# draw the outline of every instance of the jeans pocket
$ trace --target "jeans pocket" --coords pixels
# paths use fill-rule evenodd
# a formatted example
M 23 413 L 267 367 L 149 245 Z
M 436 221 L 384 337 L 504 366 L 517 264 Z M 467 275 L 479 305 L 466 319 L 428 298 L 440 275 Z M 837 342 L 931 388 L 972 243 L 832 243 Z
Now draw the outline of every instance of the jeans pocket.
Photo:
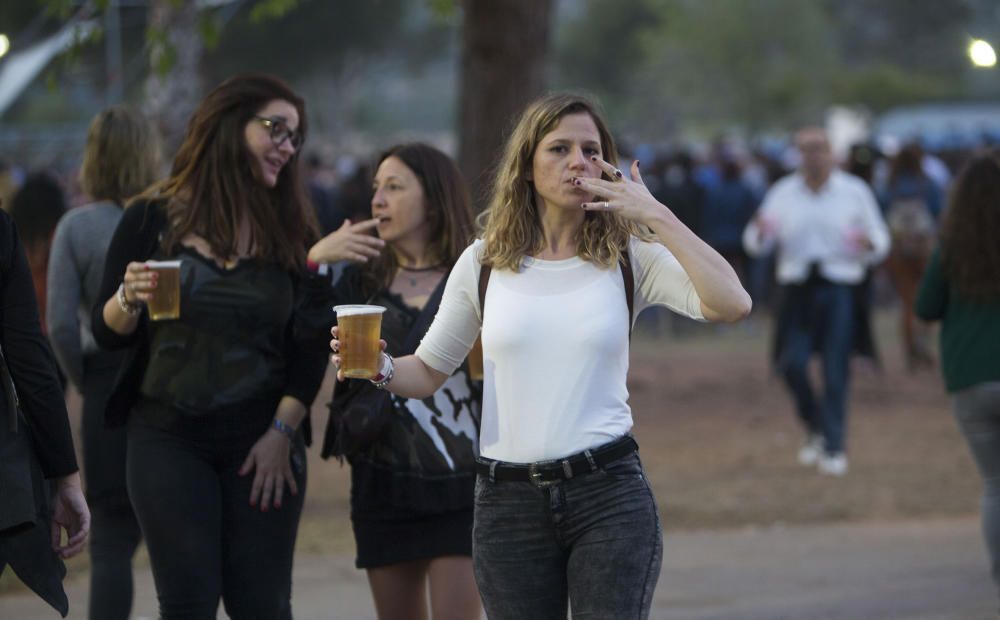
M 634 452 L 603 466 L 600 471 L 606 477 L 617 480 L 643 480 L 645 476 L 638 454 Z

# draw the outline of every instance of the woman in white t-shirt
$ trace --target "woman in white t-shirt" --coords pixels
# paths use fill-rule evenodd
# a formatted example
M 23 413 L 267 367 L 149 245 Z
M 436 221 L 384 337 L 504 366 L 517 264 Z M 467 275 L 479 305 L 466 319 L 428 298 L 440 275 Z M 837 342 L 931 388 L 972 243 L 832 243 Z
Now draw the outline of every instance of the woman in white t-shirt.
M 662 536 L 655 503 L 638 457 L 626 387 L 630 316 L 650 305 L 662 305 L 695 319 L 736 321 L 750 312 L 750 300 L 730 265 L 649 194 L 634 162 L 628 179 L 617 167 L 614 140 L 592 102 L 575 95 L 552 93 L 527 107 L 507 144 L 495 178 L 489 209 L 483 214 L 484 234 L 461 255 L 451 274 L 436 319 L 414 355 L 394 360 L 385 354 L 375 383 L 399 395 L 417 399 L 433 393 L 465 358 L 482 329 L 485 377 L 473 538 L 473 566 L 486 611 L 490 619 L 565 618 L 568 602 L 575 615 L 590 617 L 647 618 L 662 558 Z M 335 328 L 332 362 L 340 364 Z

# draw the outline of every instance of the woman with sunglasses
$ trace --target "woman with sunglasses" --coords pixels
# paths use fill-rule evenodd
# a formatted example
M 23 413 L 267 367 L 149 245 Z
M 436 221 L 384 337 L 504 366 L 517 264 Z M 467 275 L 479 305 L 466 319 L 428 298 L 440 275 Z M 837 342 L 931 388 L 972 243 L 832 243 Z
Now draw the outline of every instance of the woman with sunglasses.
M 565 619 L 568 607 L 579 618 L 646 618 L 661 565 L 662 537 L 656 505 L 637 453 L 626 382 L 632 313 L 656 303 L 696 319 L 735 321 L 749 313 L 750 301 L 731 266 L 650 195 L 634 162 L 629 173 L 616 169 L 616 150 L 610 131 L 592 103 L 576 95 L 553 93 L 529 105 L 512 132 L 497 168 L 482 237 L 463 252 L 451 273 L 436 318 L 414 354 L 394 361 L 385 353 L 375 384 L 407 398 L 422 398 L 438 389 L 465 358 L 482 329 L 484 393 L 474 502 L 473 569 L 487 615 L 491 620 Z M 340 365 L 338 333 L 334 327 L 333 361 Z
M 109 424 L 127 423 L 127 487 L 149 549 L 162 618 L 215 618 L 220 596 L 230 618 L 291 619 L 291 575 L 294 544 L 305 492 L 304 421 L 325 372 L 321 336 L 331 322 L 326 300 L 328 285 L 305 269 L 305 252 L 315 237 L 315 221 L 299 185 L 297 155 L 307 128 L 303 100 L 278 78 L 249 73 L 230 78 L 211 91 L 194 112 L 168 178 L 141 194 L 124 213 L 109 246 L 99 302 L 93 313 L 93 333 L 101 347 L 130 349 L 106 410 Z M 145 263 L 152 258 L 181 260 L 180 315 L 178 319 L 151 321 L 146 304 L 158 295 L 156 272 Z

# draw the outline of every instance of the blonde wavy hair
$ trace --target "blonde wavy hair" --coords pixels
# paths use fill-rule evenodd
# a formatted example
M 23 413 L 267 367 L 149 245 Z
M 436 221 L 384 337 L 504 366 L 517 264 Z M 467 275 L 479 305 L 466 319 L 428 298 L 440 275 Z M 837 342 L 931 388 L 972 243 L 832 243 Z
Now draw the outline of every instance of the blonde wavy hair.
M 564 116 L 586 112 L 593 120 L 600 135 L 602 158 L 617 167 L 617 153 L 613 137 L 594 103 L 583 96 L 570 93 L 552 93 L 535 100 L 522 113 L 508 141 L 494 175 L 488 207 L 477 219 L 484 243 L 481 264 L 518 272 L 524 257 L 535 255 L 543 249 L 544 237 L 533 184 L 529 179 L 536 149 L 543 138 L 556 127 Z M 613 213 L 588 211 L 578 240 L 577 255 L 606 269 L 618 264 L 632 234 L 645 240 L 649 238 L 649 232 Z M 612 180 L 606 175 L 601 175 L 604 180 Z

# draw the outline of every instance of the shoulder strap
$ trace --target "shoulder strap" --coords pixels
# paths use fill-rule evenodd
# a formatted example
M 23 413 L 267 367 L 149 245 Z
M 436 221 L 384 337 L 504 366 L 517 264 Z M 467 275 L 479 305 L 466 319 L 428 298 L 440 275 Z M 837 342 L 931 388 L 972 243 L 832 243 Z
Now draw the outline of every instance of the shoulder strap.
M 629 318 L 629 334 L 631 337 L 634 311 L 634 277 L 629 252 L 627 248 L 621 255 L 619 266 L 624 280 L 626 300 Z M 485 301 L 489 278 L 492 270 L 491 266 L 481 264 L 478 287 L 478 292 L 481 314 L 484 318 L 485 312 Z
M 620 256 L 619 267 L 622 274 L 625 288 L 626 300 L 628 309 L 629 321 L 628 325 L 629 331 L 631 337 L 634 314 L 634 276 L 631 263 L 629 251 L 627 247 Z
M 450 271 L 443 276 L 414 323 L 409 332 L 401 350 L 399 352 L 400 356 L 408 355 L 414 352 L 420 340 L 425 334 L 438 310 L 450 272 Z
M 482 318 L 484 316 L 485 304 L 485 300 L 488 284 L 492 269 L 491 265 L 481 265 L 478 286 L 478 293 L 481 315 Z

